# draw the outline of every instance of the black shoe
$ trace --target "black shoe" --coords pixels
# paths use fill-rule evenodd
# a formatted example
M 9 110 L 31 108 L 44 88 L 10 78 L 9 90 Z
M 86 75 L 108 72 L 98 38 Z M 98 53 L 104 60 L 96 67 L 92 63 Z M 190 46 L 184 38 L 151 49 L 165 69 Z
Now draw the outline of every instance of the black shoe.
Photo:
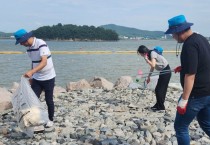
M 157 109 L 157 104 L 156 104 L 152 107 L 150 108 L 152 109 Z
M 164 108 L 150 108 L 154 111 L 164 111 L 166 109 Z
M 156 108 L 158 107 L 154 106 L 150 108 L 153 110 L 154 109 L 158 109 Z

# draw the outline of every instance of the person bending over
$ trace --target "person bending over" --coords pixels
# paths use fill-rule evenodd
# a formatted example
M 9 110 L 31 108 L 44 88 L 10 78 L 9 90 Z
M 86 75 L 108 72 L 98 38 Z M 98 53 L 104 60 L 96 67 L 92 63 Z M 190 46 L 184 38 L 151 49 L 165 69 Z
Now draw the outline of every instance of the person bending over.
M 143 57 L 150 67 L 150 72 L 147 78 L 147 83 L 151 82 L 150 81 L 150 77 L 153 71 L 155 70 L 160 71 L 159 78 L 156 87 L 155 86 L 156 104 L 152 107 L 151 108 L 152 110 L 157 111 L 161 110 L 165 110 L 165 108 L 164 104 L 167 90 L 168 86 L 171 76 L 170 66 L 169 65 L 166 59 L 161 55 L 156 52 L 157 51 L 149 50 L 146 46 L 142 45 L 138 47 L 137 54 Z M 161 73 L 161 71 L 170 71 L 167 73 Z
M 51 127 L 53 126 L 54 108 L 53 93 L 55 82 L 55 76 L 56 76 L 54 68 L 50 50 L 45 41 L 44 41 L 33 36 L 32 32 L 29 32 L 29 33 L 25 30 L 24 29 L 20 29 L 14 33 L 14 35 L 16 39 L 16 45 L 20 43 L 20 45 L 27 47 L 27 53 L 30 58 L 32 62 L 32 68 L 25 73 L 24 76 L 30 78 L 31 80 L 31 86 L 37 97 L 40 97 L 42 91 L 46 92 L 45 93 L 45 97 L 46 103 L 48 108 L 49 122 L 47 122 L 46 127 Z

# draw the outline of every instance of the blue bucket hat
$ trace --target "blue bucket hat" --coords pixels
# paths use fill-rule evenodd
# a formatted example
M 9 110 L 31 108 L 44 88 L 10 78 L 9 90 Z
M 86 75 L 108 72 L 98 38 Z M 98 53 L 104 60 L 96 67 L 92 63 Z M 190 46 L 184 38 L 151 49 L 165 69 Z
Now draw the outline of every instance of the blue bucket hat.
M 15 45 L 16 45 L 23 42 L 27 41 L 31 36 L 32 38 L 33 33 L 32 35 L 32 32 L 29 32 L 29 33 L 25 30 L 23 29 L 21 29 L 17 31 L 14 33 L 14 35 L 16 39 L 16 41 Z
M 172 34 L 176 33 L 181 32 L 186 29 L 191 27 L 193 24 L 194 23 L 188 23 L 186 20 L 184 15 L 179 15 L 177 16 L 176 16 L 168 20 L 169 27 L 167 31 L 166 30 L 165 34 Z

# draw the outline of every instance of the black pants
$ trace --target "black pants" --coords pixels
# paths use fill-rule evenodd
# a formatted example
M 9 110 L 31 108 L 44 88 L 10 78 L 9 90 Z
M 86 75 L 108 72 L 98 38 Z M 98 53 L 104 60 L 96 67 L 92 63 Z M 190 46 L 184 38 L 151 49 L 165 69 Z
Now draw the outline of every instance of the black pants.
M 157 109 L 165 109 L 165 108 L 164 104 L 167 91 L 168 86 L 171 76 L 171 72 L 163 72 L 162 74 L 160 73 L 159 77 L 155 90 L 156 97 L 157 103 L 155 105 Z M 168 64 L 163 70 L 163 71 L 170 70 L 170 66 Z
M 48 109 L 49 120 L 53 121 L 54 113 L 54 108 L 53 93 L 54 88 L 55 84 L 55 78 L 52 79 L 43 81 L 36 80 L 34 79 L 32 80 L 32 84 L 31 86 L 33 90 L 37 96 L 39 98 L 40 98 L 41 92 L 44 91 L 45 93 L 45 98 Z

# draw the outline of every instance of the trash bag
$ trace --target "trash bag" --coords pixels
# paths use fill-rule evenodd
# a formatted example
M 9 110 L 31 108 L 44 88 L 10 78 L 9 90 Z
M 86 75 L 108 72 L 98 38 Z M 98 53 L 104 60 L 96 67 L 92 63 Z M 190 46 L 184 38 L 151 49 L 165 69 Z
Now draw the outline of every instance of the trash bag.
M 131 83 L 130 83 L 128 87 L 132 89 L 135 89 L 142 88 L 142 86 L 140 84 L 133 82 Z
M 21 79 L 20 84 L 16 91 L 12 96 L 12 102 L 14 114 L 17 120 L 18 125 L 22 131 L 28 135 L 28 136 L 32 137 L 34 133 L 34 127 L 37 126 L 41 125 L 46 124 L 49 119 L 48 118 L 48 111 L 40 101 L 32 89 L 29 83 L 28 79 L 22 76 Z

